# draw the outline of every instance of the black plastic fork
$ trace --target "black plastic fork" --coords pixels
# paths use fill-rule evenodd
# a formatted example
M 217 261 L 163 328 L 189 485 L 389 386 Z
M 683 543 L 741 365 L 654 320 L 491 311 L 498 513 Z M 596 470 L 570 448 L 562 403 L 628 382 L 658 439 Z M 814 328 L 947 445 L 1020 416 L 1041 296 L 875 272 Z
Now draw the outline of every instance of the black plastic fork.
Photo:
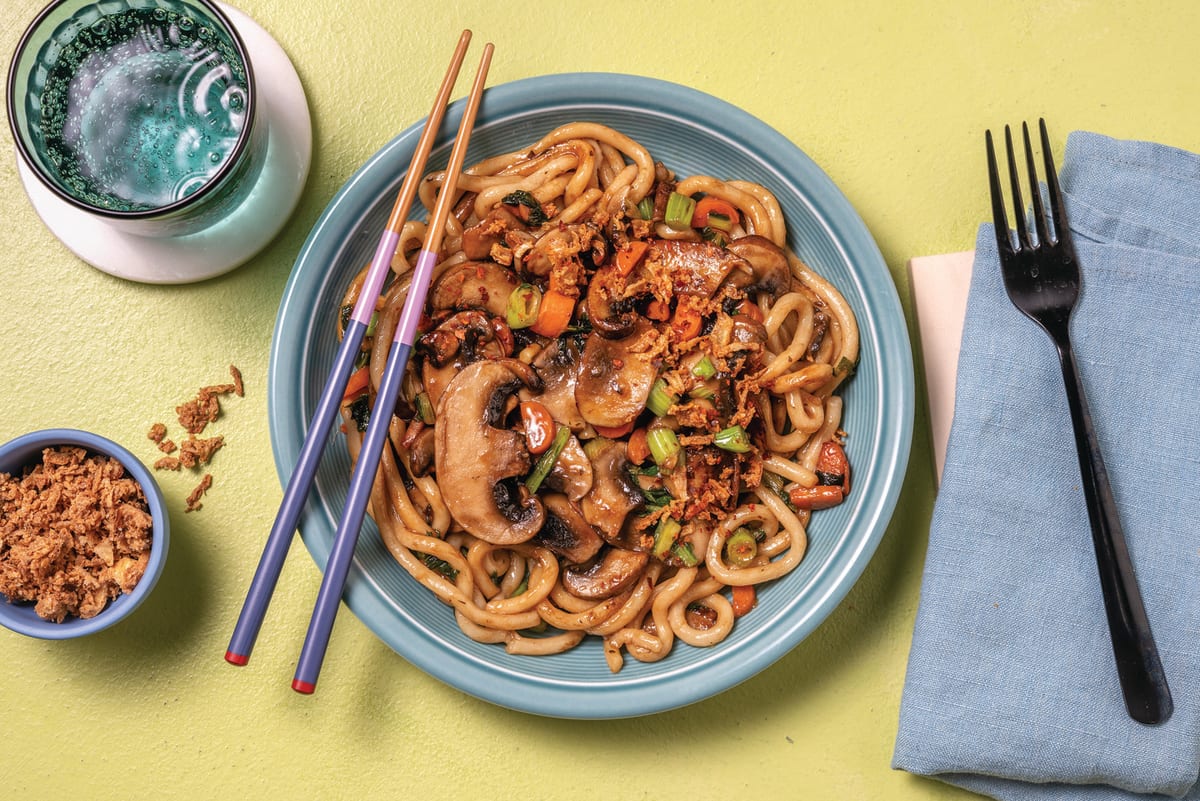
M 1003 192 L 990 130 L 985 134 L 991 197 L 1003 279 L 1011 303 L 1048 333 L 1058 351 L 1074 433 L 1082 480 L 1118 675 L 1130 717 L 1144 724 L 1159 724 L 1172 715 L 1173 703 L 1138 587 L 1071 344 L 1069 324 L 1080 290 L 1081 278 L 1044 120 L 1039 124 L 1053 234 L 1047 223 L 1027 124 L 1022 124 L 1024 144 L 1036 239 L 1030 237 L 1010 128 L 1004 129 L 1017 237 L 1015 248 L 1006 217 Z

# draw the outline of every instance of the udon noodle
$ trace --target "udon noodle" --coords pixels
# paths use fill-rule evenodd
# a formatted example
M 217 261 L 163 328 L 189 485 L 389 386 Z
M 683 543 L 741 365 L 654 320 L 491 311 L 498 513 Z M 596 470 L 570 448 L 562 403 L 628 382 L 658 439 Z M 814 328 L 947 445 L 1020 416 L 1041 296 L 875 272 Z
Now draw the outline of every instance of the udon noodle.
M 810 514 L 840 502 L 850 490 L 839 387 L 854 371 L 859 345 L 854 315 L 838 291 L 788 250 L 783 212 L 769 188 L 753 183 L 705 176 L 677 177 L 640 144 L 604 125 L 582 122 L 559 127 L 528 149 L 487 159 L 463 171 L 439 259 L 370 500 L 370 512 L 391 555 L 411 576 L 451 607 L 464 634 L 520 654 L 551 654 L 573 648 L 590 635 L 602 638 L 607 665 L 616 672 L 627 655 L 642 662 L 664 659 L 677 639 L 695 647 L 719 644 L 754 606 L 757 587 L 791 572 L 805 557 Z M 342 412 L 349 451 L 356 459 L 406 293 L 425 223 L 408 221 Z M 419 197 L 431 209 L 445 175 L 426 175 Z M 347 288 L 343 305 L 350 310 L 366 269 Z

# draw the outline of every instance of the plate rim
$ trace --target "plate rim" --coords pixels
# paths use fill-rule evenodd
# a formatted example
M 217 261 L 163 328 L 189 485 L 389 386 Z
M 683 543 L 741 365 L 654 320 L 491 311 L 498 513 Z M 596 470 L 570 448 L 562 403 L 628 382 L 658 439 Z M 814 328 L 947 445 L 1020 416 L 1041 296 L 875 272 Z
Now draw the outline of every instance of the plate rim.
M 915 412 L 915 394 L 911 345 L 895 282 L 872 235 L 845 195 L 800 147 L 761 120 L 730 103 L 690 87 L 653 78 L 615 73 L 589 72 L 533 76 L 488 88 L 481 106 L 476 126 L 490 126 L 530 111 L 604 106 L 662 116 L 696 126 L 702 108 L 708 121 L 703 126 L 743 151 L 783 149 L 791 160 L 785 182 L 834 241 L 871 315 L 866 321 L 873 342 L 883 344 L 882 329 L 886 327 L 887 349 L 880 348 L 878 390 L 882 408 L 875 418 L 875 435 L 882 449 L 872 463 L 894 477 L 852 525 L 867 527 L 813 602 L 766 643 L 755 643 L 747 658 L 712 682 L 687 682 L 664 693 L 662 684 L 673 680 L 680 671 L 670 669 L 616 684 L 593 686 L 524 675 L 493 664 L 484 666 L 419 627 L 402 624 L 403 642 L 394 641 L 394 633 L 381 631 L 375 621 L 384 616 L 395 626 L 394 608 L 383 603 L 379 591 L 354 561 L 344 597 L 347 607 L 382 641 L 423 672 L 467 694 L 510 709 L 557 718 L 604 719 L 640 716 L 682 707 L 723 692 L 761 672 L 806 639 L 836 608 L 861 576 L 888 527 L 898 501 L 910 453 Z M 322 295 L 330 273 L 306 265 L 321 261 L 323 251 L 339 251 L 352 232 L 327 243 L 324 233 L 348 216 L 355 220 L 379 202 L 380 192 L 400 179 L 407 167 L 423 124 L 422 118 L 385 144 L 352 174 L 329 202 L 298 253 L 281 299 L 271 343 L 268 370 L 268 411 L 272 450 L 281 484 L 286 485 L 299 445 L 288 454 L 283 429 L 309 423 L 306 416 L 290 408 L 286 389 L 305 386 L 305 361 L 290 366 L 279 342 L 293 306 Z M 312 497 L 300 522 L 301 538 L 319 569 L 323 569 L 331 545 L 307 528 Z M 458 100 L 448 108 L 434 150 L 452 139 L 466 101 Z M 724 658 L 720 648 L 685 667 L 688 674 L 703 670 Z M 378 168 L 397 160 L 400 169 L 381 176 Z M 748 137 L 767 146 L 753 149 L 744 144 Z M 308 322 L 304 332 L 311 333 L 312 317 L 302 308 Z

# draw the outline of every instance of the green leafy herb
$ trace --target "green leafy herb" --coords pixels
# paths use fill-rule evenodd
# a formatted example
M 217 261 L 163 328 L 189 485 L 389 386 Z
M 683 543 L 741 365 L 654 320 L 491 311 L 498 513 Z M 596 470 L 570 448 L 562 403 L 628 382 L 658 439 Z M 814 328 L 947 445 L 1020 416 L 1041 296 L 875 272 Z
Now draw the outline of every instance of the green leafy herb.
M 368 395 L 364 394 L 355 399 L 350 406 L 350 414 L 359 432 L 365 432 L 368 427 L 371 411 L 368 398 Z
M 514 206 L 522 206 L 529 209 L 527 223 L 535 227 L 547 222 L 548 218 L 541 205 L 532 194 L 524 190 L 517 190 L 505 196 L 502 200 L 503 204 Z

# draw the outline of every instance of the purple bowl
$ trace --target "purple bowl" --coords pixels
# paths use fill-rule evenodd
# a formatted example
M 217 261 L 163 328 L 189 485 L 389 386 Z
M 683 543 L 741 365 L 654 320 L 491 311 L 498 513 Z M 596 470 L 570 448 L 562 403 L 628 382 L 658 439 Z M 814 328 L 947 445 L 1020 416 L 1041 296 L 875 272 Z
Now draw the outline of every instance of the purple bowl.
M 11 603 L 0 593 L 0 625 L 27 636 L 44 639 L 67 639 L 85 636 L 108 628 L 126 617 L 144 601 L 158 580 L 165 562 L 169 541 L 169 521 L 160 488 L 145 465 L 125 448 L 105 438 L 85 431 L 70 429 L 47 429 L 23 435 L 0 446 L 0 472 L 20 477 L 26 466 L 39 460 L 42 450 L 48 447 L 67 445 L 85 448 L 89 452 L 117 459 L 141 486 L 153 521 L 152 543 L 149 561 L 142 577 L 132 591 L 111 600 L 102 612 L 88 619 L 69 617 L 60 624 L 45 620 L 36 615 L 33 604 L 26 602 Z

